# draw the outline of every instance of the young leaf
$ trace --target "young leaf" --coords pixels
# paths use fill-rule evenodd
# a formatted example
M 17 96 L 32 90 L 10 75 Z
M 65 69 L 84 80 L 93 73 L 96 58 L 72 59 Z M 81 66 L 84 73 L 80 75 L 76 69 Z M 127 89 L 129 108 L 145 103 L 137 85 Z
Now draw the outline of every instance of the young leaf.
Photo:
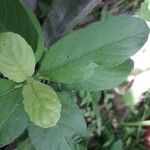
M 83 117 L 79 109 L 68 94 L 63 92 L 64 93 L 59 94 L 59 97 L 61 101 L 62 105 L 61 117 L 57 125 L 54 127 L 49 128 L 45 129 L 38 127 L 33 124 L 30 124 L 28 129 L 29 131 L 29 136 L 31 140 L 32 143 L 36 149 L 37 150 L 76 150 L 77 144 L 81 142 L 82 138 L 86 136 L 86 125 Z
M 33 79 L 28 79 L 27 84 L 23 89 L 23 91 L 24 101 L 23 101 L 25 109 L 29 116 L 31 121 L 35 124 L 41 127 L 46 128 L 50 127 L 55 126 L 58 121 L 60 117 L 61 108 L 61 104 L 60 103 L 57 95 L 53 89 L 45 84 L 41 83 L 42 82 L 31 80 Z
M 114 17 L 107 20 L 103 22 L 97 22 L 84 28 L 74 32 L 65 37 L 52 46 L 45 56 L 40 69 L 40 73 L 44 76 L 49 77 L 53 81 L 63 83 L 71 83 L 84 81 L 93 75 L 98 66 L 102 68 L 106 67 L 112 67 L 120 64 L 127 60 L 131 56 L 137 52 L 144 44 L 147 39 L 149 33 L 149 29 L 147 25 L 144 21 L 140 19 L 135 17 L 123 16 Z
M 31 46 L 34 51 L 36 58 L 36 62 L 41 58 L 44 48 L 44 42 L 43 37 L 42 30 L 39 23 L 34 15 L 26 6 L 23 2 L 22 0 L 13 0 L 13 3 L 12 0 L 2 0 L 0 3 L 0 33 L 3 32 L 7 32 L 9 31 L 17 33 L 23 37 Z
M 115 87 L 122 83 L 127 77 L 133 68 L 133 61 L 130 59 L 117 66 L 113 67 L 107 67 L 101 68 L 103 67 L 98 67 L 95 71 L 95 72 L 91 77 L 86 80 L 82 82 L 78 82 L 71 85 L 68 85 L 72 88 L 78 89 L 79 90 L 94 91 L 110 89 Z
M 14 86 L 15 88 L 15 83 L 11 81 L 3 79 L 0 79 L 0 127 L 4 124 L 7 119 L 11 114 L 14 110 L 16 106 L 16 105 L 19 100 L 20 89 L 15 89 Z
M 10 32 L 3 32 L 5 33 L 0 33 L 0 72 L 5 76 L 11 80 L 18 82 L 22 82 L 24 81 L 34 73 L 35 65 L 35 57 L 32 49 L 28 44 L 20 35 Z
M 17 104 L 12 114 L 10 115 L 2 126 L 0 126 L 0 147 L 2 147 L 8 144 L 14 140 L 16 138 L 24 131 L 27 126 L 28 122 L 28 119 L 25 112 L 24 113 L 23 106 L 21 104 Z

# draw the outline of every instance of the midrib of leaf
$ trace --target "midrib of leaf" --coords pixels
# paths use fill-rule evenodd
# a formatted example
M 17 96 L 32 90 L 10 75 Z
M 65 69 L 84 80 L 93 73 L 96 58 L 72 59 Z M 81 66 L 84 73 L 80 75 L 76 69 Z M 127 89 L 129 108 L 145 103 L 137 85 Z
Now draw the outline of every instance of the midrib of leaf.
M 14 58 L 14 62 L 20 70 L 25 77 L 29 77 L 28 76 L 24 71 L 20 65 L 20 64 L 16 62 L 18 61 L 17 58 L 15 56 L 13 51 L 11 49 L 12 54 Z
M 0 93 L 0 97 L 1 97 L 8 94 L 16 89 L 15 85 L 14 87 L 4 92 Z
M 44 108 L 45 108 L 43 103 L 40 98 L 38 94 L 34 88 L 33 83 L 30 83 L 32 89 L 35 96 L 36 98 L 37 96 L 38 101 L 43 107 Z
M 29 77 L 28 76 L 24 71 L 18 62 L 17 58 L 15 56 L 13 51 L 12 50 L 11 48 L 10 52 L 11 50 L 12 58 L 14 63 L 19 69 L 25 77 Z M 7 57 L 1 52 L 3 51 L 0 51 L 2 56 Z
M 146 33 L 144 32 L 139 32 L 141 33 L 137 33 L 129 36 L 125 38 L 123 38 L 117 41 L 112 41 L 114 42 L 108 43 L 108 44 L 103 46 L 99 48 L 93 48 L 95 49 L 90 52 L 86 52 L 81 55 L 74 58 L 75 59 L 71 59 L 68 61 L 66 61 L 60 65 L 53 66 L 52 68 L 48 69 L 45 71 L 41 71 L 41 75 L 42 74 L 49 72 L 52 72 L 60 68 L 64 67 L 64 66 L 79 60 L 80 59 L 86 56 L 87 55 L 91 54 L 98 50 L 98 49 L 102 49 L 108 46 L 110 46 L 115 43 L 118 42 L 120 42 L 129 38 L 136 36 L 136 35 Z
M 4 121 L 0 124 L 0 129 L 6 121 L 7 121 L 10 116 L 15 110 L 16 107 L 18 103 L 18 100 L 16 100 L 19 96 L 19 92 L 15 99 L 16 101 L 16 103 L 15 103 L 13 108 L 8 115 Z

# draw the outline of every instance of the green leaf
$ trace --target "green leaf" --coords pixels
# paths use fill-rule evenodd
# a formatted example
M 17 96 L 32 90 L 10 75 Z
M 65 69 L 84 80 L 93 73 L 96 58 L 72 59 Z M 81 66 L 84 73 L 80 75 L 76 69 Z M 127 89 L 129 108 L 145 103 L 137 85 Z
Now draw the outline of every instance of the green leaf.
M 31 140 L 32 143 L 36 149 L 37 150 L 77 150 L 78 145 L 76 144 L 79 143 L 83 140 L 81 139 L 86 136 L 86 125 L 83 117 L 79 109 L 75 103 L 73 101 L 70 96 L 66 93 L 63 92 L 59 94 L 59 98 L 60 98 L 62 105 L 61 117 L 57 125 L 54 127 L 49 128 L 45 129 L 38 127 L 32 124 L 29 125 L 29 136 Z
M 33 13 L 30 11 L 22 1 L 23 0 L 13 0 L 13 3 L 12 0 L 2 0 L 0 4 L 0 32 L 5 32 L 9 31 L 17 33 L 21 35 L 29 44 L 33 49 L 35 53 L 36 58 L 36 62 L 40 59 L 43 52 L 44 48 L 43 36 L 41 27 Z
M 26 128 L 28 123 L 28 119 L 25 113 L 21 104 L 17 104 L 12 114 L 10 115 L 2 126 L 0 126 L 0 147 L 2 147 L 10 143 L 11 142 L 21 134 Z
M 148 20 L 146 21 L 150 21 L 150 0 L 145 0 L 141 5 L 141 6 L 138 12 L 137 11 L 137 15 L 143 19 Z
M 21 134 L 26 127 L 27 125 L 27 119 L 24 112 L 23 111 L 18 104 L 21 99 L 20 96 L 21 92 L 20 88 L 18 88 L 16 87 L 14 82 L 4 79 L 0 79 L 0 147 L 2 147 L 8 144 Z
M 3 79 L 0 79 L 0 127 L 2 126 L 9 117 L 14 110 L 19 99 L 19 97 L 20 89 L 16 89 L 15 87 L 15 83 L 11 81 Z
M 28 44 L 20 35 L 10 32 L 3 32 L 5 33 L 0 33 L 0 71 L 3 75 L 9 79 L 17 82 L 21 82 L 25 81 L 28 77 L 31 77 L 34 72 L 35 66 L 35 57 L 32 49 Z
M 23 89 L 23 91 L 24 101 L 23 101 L 25 109 L 29 116 L 31 121 L 35 124 L 41 127 L 46 128 L 50 127 L 55 126 L 59 119 L 60 118 L 61 106 L 60 102 L 57 95 L 53 89 L 49 86 L 38 81 L 35 81 L 31 79 L 28 79 L 27 84 Z
M 138 112 L 136 109 L 136 100 L 131 90 L 129 90 L 125 92 L 123 96 L 123 101 L 126 106 L 134 113 L 137 114 Z
M 71 85 L 68 86 L 70 87 L 81 90 L 91 91 L 95 91 L 109 89 L 116 87 L 124 81 L 127 77 L 133 68 L 133 61 L 129 59 L 125 62 L 117 66 L 113 67 L 98 67 L 95 72 L 91 77 L 86 80 L 82 82 L 78 82 Z
M 29 138 L 26 139 L 20 143 L 18 144 L 17 149 L 18 150 L 35 150 L 32 144 L 31 143 Z
M 123 150 L 123 144 L 122 140 L 119 140 L 115 142 L 111 148 L 111 150 Z
M 77 144 L 76 149 L 77 150 L 87 150 L 86 141 L 85 139 L 85 141 L 81 141 L 81 142 Z
M 87 79 L 93 75 L 95 71 L 98 67 L 104 68 L 105 67 L 112 67 L 120 64 L 127 60 L 131 56 L 134 54 L 143 46 L 147 39 L 149 33 L 149 29 L 147 25 L 144 21 L 139 18 L 126 16 L 120 16 L 118 17 L 114 17 L 102 22 L 97 22 L 92 24 L 85 28 L 73 32 L 59 41 L 51 47 L 45 56 L 41 65 L 40 72 L 43 76 L 48 77 L 53 81 L 63 83 L 71 83 L 83 81 Z

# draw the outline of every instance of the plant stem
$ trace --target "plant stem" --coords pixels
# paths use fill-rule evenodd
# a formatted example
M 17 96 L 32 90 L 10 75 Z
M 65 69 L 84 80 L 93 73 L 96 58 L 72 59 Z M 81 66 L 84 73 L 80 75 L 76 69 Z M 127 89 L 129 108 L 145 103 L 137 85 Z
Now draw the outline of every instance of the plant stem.
M 133 122 L 128 122 L 122 123 L 122 125 L 127 126 L 150 126 L 150 120 L 145 120 L 147 121 L 143 121 Z

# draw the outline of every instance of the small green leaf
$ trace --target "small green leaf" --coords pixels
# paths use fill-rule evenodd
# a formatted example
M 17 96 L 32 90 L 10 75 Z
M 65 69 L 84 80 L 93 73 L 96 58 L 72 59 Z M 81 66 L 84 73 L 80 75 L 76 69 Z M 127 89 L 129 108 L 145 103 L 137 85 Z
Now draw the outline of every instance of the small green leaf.
M 117 141 L 116 141 L 111 148 L 111 150 L 123 150 L 123 143 L 121 139 Z
M 41 127 L 46 128 L 50 127 L 55 126 L 59 119 L 60 118 L 61 106 L 60 102 L 57 95 L 53 89 L 45 84 L 42 83 L 38 81 L 34 81 L 33 79 L 28 79 L 27 84 L 23 89 L 24 103 L 24 107 L 30 118 L 33 123 Z
M 28 118 L 25 112 L 24 111 L 22 104 L 17 104 L 14 110 L 10 116 L 6 119 L 5 124 L 4 122 L 2 126 L 0 126 L 0 147 L 2 147 L 10 143 L 11 142 L 21 134 L 26 128 L 28 124 Z
M 24 81 L 34 73 L 35 65 L 35 57 L 32 49 L 28 44 L 20 35 L 10 32 L 3 32 L 5 33 L 0 33 L 0 72 L 9 79 L 18 82 L 22 82 Z
M 93 75 L 98 68 L 102 69 L 106 67 L 113 67 L 118 65 L 129 59 L 133 55 L 143 46 L 147 39 L 149 34 L 149 29 L 145 21 L 139 18 L 126 16 L 121 16 L 117 17 L 113 17 L 101 22 L 97 22 L 79 30 L 72 32 L 52 46 L 47 53 L 44 58 L 40 69 L 40 73 L 44 76 L 49 78 L 53 81 L 68 84 L 72 84 L 77 82 L 81 82 L 86 80 Z
M 123 101 L 126 106 L 134 113 L 137 114 L 138 112 L 136 109 L 136 100 L 131 90 L 129 90 L 125 92 L 123 96 Z
M 87 131 L 86 130 L 86 124 L 83 116 L 77 105 L 75 103 L 71 97 L 68 93 L 63 92 L 58 94 L 60 101 L 61 99 L 62 106 L 61 117 L 59 121 L 55 127 L 53 127 L 45 129 L 39 127 L 31 123 L 30 122 L 28 130 L 29 132 L 29 136 L 33 145 L 36 149 L 37 150 L 76 150 L 78 149 L 81 150 L 81 146 L 82 147 L 86 150 L 86 146 L 85 145 L 84 140 L 86 136 Z

